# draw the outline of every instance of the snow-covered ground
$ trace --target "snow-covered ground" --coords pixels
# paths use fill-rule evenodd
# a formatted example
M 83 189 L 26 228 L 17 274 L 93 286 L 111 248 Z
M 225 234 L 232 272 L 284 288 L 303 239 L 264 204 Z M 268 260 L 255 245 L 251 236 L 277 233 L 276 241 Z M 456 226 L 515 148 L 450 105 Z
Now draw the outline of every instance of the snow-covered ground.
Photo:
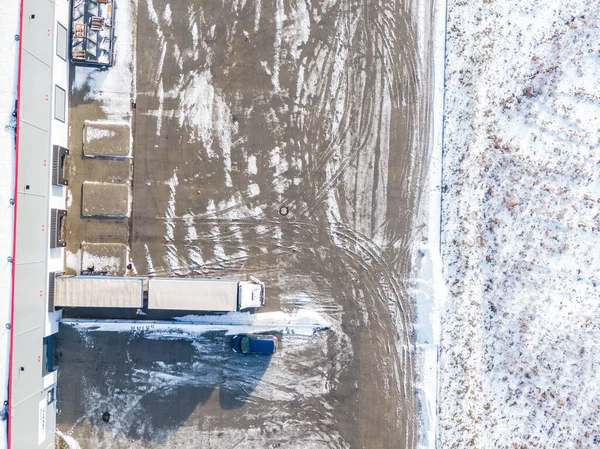
M 439 419 L 439 442 L 441 448 L 590 448 L 600 446 L 600 372 L 598 351 L 600 312 L 598 285 L 600 281 L 600 131 L 600 4 L 594 0 L 537 0 L 466 2 L 448 1 L 445 128 L 443 173 L 445 188 L 443 199 L 442 252 L 448 295 L 442 319 Z
M 19 42 L 13 37 L 19 33 L 19 2 L 0 1 L 0 28 L 3 32 L 0 41 L 0 110 L 1 123 L 0 136 L 0 202 L 3 206 L 0 211 L 0 323 L 10 323 L 11 288 L 12 264 L 6 260 L 12 253 L 13 216 L 14 210 L 9 201 L 14 196 L 15 166 L 15 119 L 12 115 L 17 95 L 17 78 Z M 0 335 L 0 404 L 7 400 L 9 365 L 9 353 L 10 331 L 2 324 Z M 6 421 L 0 419 L 0 449 L 6 448 Z

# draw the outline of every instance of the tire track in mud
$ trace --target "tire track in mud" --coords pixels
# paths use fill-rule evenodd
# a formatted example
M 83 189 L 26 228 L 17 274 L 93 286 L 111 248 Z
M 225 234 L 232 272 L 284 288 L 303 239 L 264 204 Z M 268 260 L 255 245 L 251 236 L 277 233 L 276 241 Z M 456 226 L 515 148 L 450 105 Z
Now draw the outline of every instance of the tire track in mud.
M 135 179 L 150 179 L 148 210 L 138 222 L 143 223 L 132 252 L 137 268 L 147 266 L 144 245 L 149 245 L 150 260 L 163 261 L 166 274 L 244 277 L 249 272 L 267 277 L 280 305 L 298 307 L 300 303 L 283 298 L 299 291 L 284 284 L 292 272 L 309 276 L 324 291 L 316 291 L 311 306 L 326 313 L 332 308 L 318 298 L 328 292 L 346 311 L 339 316 L 341 332 L 349 336 L 355 355 L 332 381 L 340 392 L 328 399 L 343 441 L 353 446 L 391 447 L 401 442 L 408 448 L 416 445 L 417 404 L 413 396 L 412 309 L 406 293 L 410 243 L 423 180 L 429 125 L 427 56 L 418 55 L 414 8 L 410 3 L 394 1 L 380 5 L 340 0 L 313 9 L 312 4 L 289 1 L 253 3 L 237 2 L 217 8 L 200 0 L 193 0 L 188 9 L 174 4 L 167 24 L 158 4 L 151 19 L 165 39 L 153 50 L 159 58 L 168 45 L 160 80 L 164 102 L 157 107 L 148 88 L 146 114 L 140 100 L 138 120 L 151 128 L 161 116 L 158 152 L 147 155 L 148 176 Z M 179 179 L 168 220 L 174 238 L 164 238 L 165 210 L 170 198 L 164 184 L 176 168 Z M 138 69 L 138 85 L 154 86 L 157 78 L 154 70 L 145 84 L 143 70 Z M 277 212 L 281 204 L 290 207 L 290 214 L 283 219 Z M 189 110 L 190 96 L 206 107 Z M 357 395 L 361 407 L 343 395 Z M 357 391 L 347 389 L 354 382 L 361 384 Z M 201 79 L 203 91 L 192 89 Z M 249 184 L 255 184 L 252 196 L 247 193 Z M 173 149 L 168 142 L 179 142 L 180 148 Z M 382 407 L 390 416 L 379 417 Z M 324 433 L 315 425 L 315 435 Z M 363 319 L 372 327 L 360 326 Z
M 380 130 L 374 130 L 370 123 L 374 114 L 367 114 L 367 120 L 366 129 L 370 130 L 364 137 L 353 154 L 345 159 L 343 164 L 335 173 L 328 182 L 322 184 L 315 195 L 314 199 L 300 212 L 306 214 L 318 207 L 321 200 L 331 189 L 335 188 L 339 181 L 343 178 L 351 164 L 357 159 L 371 138 L 373 133 L 378 133 Z M 341 146 L 340 142 L 333 142 L 323 154 L 323 156 L 315 165 L 311 165 L 309 171 L 309 177 L 311 171 L 318 172 L 328 163 L 332 153 L 336 151 L 336 146 Z M 392 73 L 390 85 L 393 91 L 398 90 L 394 87 L 398 84 L 398 79 L 400 76 L 400 71 L 396 69 L 397 74 Z M 412 98 L 416 97 L 415 78 L 409 77 L 407 89 L 413 93 Z M 414 66 L 413 61 L 416 59 L 412 53 L 404 51 L 402 55 L 407 55 L 410 67 Z M 409 101 L 406 108 L 411 108 L 407 114 L 414 117 L 414 110 L 412 110 L 414 101 Z M 341 130 L 338 139 L 339 141 L 341 136 L 345 137 L 348 132 L 349 124 L 343 124 L 347 128 Z M 364 109 L 370 109 L 364 106 L 358 108 L 357 115 L 360 119 Z M 414 137 L 411 130 L 406 130 L 410 140 L 414 142 Z M 381 73 L 382 78 L 390 78 L 389 74 L 390 70 Z M 406 164 L 407 169 L 400 176 L 407 177 L 410 165 Z M 367 95 L 363 94 L 363 98 L 362 103 L 370 101 Z M 371 45 L 371 51 L 373 54 L 375 46 Z M 356 176 L 357 178 L 361 175 L 357 170 Z M 348 111 L 346 108 L 344 118 Z M 385 31 L 379 34 L 385 35 Z M 397 97 L 396 102 L 401 101 Z M 406 21 L 403 26 L 407 26 Z M 379 26 L 380 31 L 383 26 Z M 412 36 L 409 32 L 407 36 Z M 391 96 L 395 98 L 396 94 Z M 400 48 L 404 50 L 404 46 Z
M 400 293 L 400 282 L 388 265 L 372 247 L 373 242 L 363 235 L 359 236 L 350 230 L 338 231 L 332 226 L 332 234 L 355 243 L 360 247 L 359 251 L 344 245 L 345 255 L 351 259 L 361 267 L 357 271 L 360 281 L 365 283 L 376 296 L 385 304 L 389 299 L 389 295 L 380 284 L 372 281 L 373 275 L 378 272 L 358 253 L 364 250 L 382 269 L 383 283 L 387 284 L 396 300 L 401 312 L 403 312 L 402 301 L 407 301 L 407 295 Z M 379 129 L 375 130 L 371 127 L 374 114 L 370 113 L 367 119 L 366 129 L 370 130 L 364 137 L 352 154 L 346 159 L 328 181 L 317 188 L 311 187 L 316 191 L 313 201 L 300 212 L 301 215 L 311 214 L 321 205 L 323 197 L 329 194 L 329 190 L 336 187 L 350 166 L 360 155 L 368 145 L 373 133 L 379 134 L 381 125 L 379 121 Z M 332 154 L 341 146 L 348 133 L 347 128 L 339 133 L 338 139 L 330 144 L 315 163 L 309 167 L 309 171 L 318 172 L 328 164 Z M 402 313 L 401 323 L 404 331 L 403 335 L 406 346 L 411 341 L 409 335 L 412 322 L 412 313 Z M 393 45 L 386 38 L 384 26 L 376 22 L 376 28 L 387 51 L 385 55 L 390 61 Z M 409 360 L 401 362 L 399 366 L 410 366 L 409 375 L 404 378 L 404 388 L 408 387 L 411 382 L 406 380 L 413 377 L 411 351 L 405 351 L 402 355 Z M 390 83 L 391 95 L 399 102 L 398 90 L 396 80 L 399 73 L 395 67 L 392 71 L 391 80 L 384 80 Z M 416 77 L 407 79 L 414 82 L 408 88 L 416 97 Z M 346 109 L 341 123 L 347 127 L 351 126 L 345 120 L 349 116 Z M 372 100 L 363 94 L 363 99 L 360 104 L 372 104 Z M 415 57 L 407 58 L 410 67 L 414 70 Z M 358 117 L 362 117 L 364 106 L 356 111 Z M 412 413 L 414 426 L 415 422 L 416 409 L 413 404 Z M 378 54 L 378 50 L 371 44 L 371 51 Z M 414 443 L 415 435 L 406 438 Z M 414 110 L 406 114 L 414 116 Z M 409 130 L 409 137 L 414 137 Z M 381 72 L 381 76 L 385 79 L 385 75 Z M 400 59 L 407 55 L 403 53 Z M 406 389 L 403 394 L 406 398 Z M 386 76 L 390 77 L 389 71 Z
M 373 242 L 369 239 L 348 228 L 337 229 L 335 226 L 332 231 L 335 235 L 338 247 L 344 250 L 342 257 L 348 260 L 355 273 L 356 280 L 367 287 L 372 294 L 373 319 L 383 328 L 377 339 L 387 338 L 385 347 L 379 347 L 381 360 L 394 353 L 389 351 L 390 345 L 395 346 L 396 332 L 402 349 L 398 354 L 399 358 L 394 360 L 393 366 L 397 368 L 394 372 L 394 377 L 401 388 L 402 401 L 405 414 L 404 418 L 409 424 L 406 434 L 406 439 L 415 443 L 416 435 L 410 432 L 411 425 L 416 427 L 416 402 L 411 398 L 412 392 L 412 380 L 414 376 L 414 367 L 412 357 L 412 306 L 407 300 L 406 285 Z M 390 303 L 399 310 L 401 328 L 397 330 L 391 328 L 386 316 L 389 312 Z M 398 371 L 402 371 L 403 377 L 399 376 Z M 376 297 L 380 303 L 374 302 Z

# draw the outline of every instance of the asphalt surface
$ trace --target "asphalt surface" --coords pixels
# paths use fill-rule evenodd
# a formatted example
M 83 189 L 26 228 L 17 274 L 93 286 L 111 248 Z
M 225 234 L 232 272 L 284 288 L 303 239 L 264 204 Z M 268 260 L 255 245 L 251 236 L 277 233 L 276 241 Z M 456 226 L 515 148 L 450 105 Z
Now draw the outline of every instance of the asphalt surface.
M 131 333 L 80 333 L 62 327 L 59 345 L 59 429 L 72 432 L 83 448 L 186 447 L 415 447 L 417 436 L 417 405 L 413 385 L 412 305 L 408 300 L 409 252 L 427 164 L 429 137 L 429 71 L 426 46 L 418 58 L 414 12 L 409 4 L 334 3 L 319 6 L 297 2 L 174 2 L 169 5 L 139 1 L 137 32 L 137 100 L 134 119 L 133 206 L 128 229 L 130 252 L 136 274 L 237 278 L 257 275 L 267 286 L 267 310 L 313 309 L 332 322 L 332 330 L 311 337 L 285 336 L 273 359 L 244 359 L 230 353 L 225 335 L 202 336 L 198 341 L 176 340 L 162 342 Z M 105 425 L 98 418 L 105 409 L 114 410 L 114 424 Z
M 193 341 L 178 339 L 152 339 L 133 333 L 94 332 L 82 336 L 75 330 L 66 326 L 61 329 L 57 359 L 61 366 L 68 365 L 70 369 L 61 371 L 62 398 L 59 406 L 61 423 L 74 422 L 74 435 L 81 447 L 233 447 L 235 443 L 243 442 L 242 447 L 311 447 L 329 447 L 341 445 L 331 409 L 323 406 L 328 402 L 327 378 L 334 374 L 328 371 L 327 354 L 323 347 L 333 337 L 323 333 L 311 337 L 295 336 L 282 338 L 277 353 L 272 356 L 245 356 L 233 353 L 230 346 L 231 338 L 219 332 L 196 336 Z M 296 359 L 306 360 L 308 355 L 322 366 L 305 365 Z M 112 414 L 109 423 L 102 422 L 104 412 Z M 322 424 L 320 430 L 313 429 L 315 418 Z M 90 349 L 82 352 L 82 346 Z

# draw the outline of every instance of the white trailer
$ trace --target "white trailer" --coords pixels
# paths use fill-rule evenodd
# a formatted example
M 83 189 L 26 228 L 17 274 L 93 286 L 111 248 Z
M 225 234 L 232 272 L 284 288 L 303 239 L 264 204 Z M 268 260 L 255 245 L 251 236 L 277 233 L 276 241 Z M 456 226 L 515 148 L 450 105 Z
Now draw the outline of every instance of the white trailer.
M 229 312 L 264 306 L 265 301 L 264 290 L 264 284 L 254 277 L 251 282 L 231 280 L 216 280 L 192 278 L 150 278 L 148 288 L 148 309 Z
M 59 276 L 55 278 L 55 294 L 54 305 L 60 307 L 105 307 L 128 308 L 139 308 L 143 307 L 144 277 L 94 276 L 84 275 L 82 276 Z

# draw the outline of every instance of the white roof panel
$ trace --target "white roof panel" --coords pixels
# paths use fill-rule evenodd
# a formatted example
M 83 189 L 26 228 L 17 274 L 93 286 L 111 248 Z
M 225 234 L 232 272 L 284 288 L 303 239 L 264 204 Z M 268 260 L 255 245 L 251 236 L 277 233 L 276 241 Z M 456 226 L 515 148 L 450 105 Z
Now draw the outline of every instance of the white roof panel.
M 132 308 L 141 308 L 143 304 L 143 278 L 137 277 L 93 276 L 61 276 L 56 278 L 55 285 L 55 306 L 70 307 L 109 307 Z
M 148 309 L 176 310 L 217 311 L 237 311 L 238 281 L 227 280 L 188 279 L 168 278 L 150 278 L 148 289 Z

